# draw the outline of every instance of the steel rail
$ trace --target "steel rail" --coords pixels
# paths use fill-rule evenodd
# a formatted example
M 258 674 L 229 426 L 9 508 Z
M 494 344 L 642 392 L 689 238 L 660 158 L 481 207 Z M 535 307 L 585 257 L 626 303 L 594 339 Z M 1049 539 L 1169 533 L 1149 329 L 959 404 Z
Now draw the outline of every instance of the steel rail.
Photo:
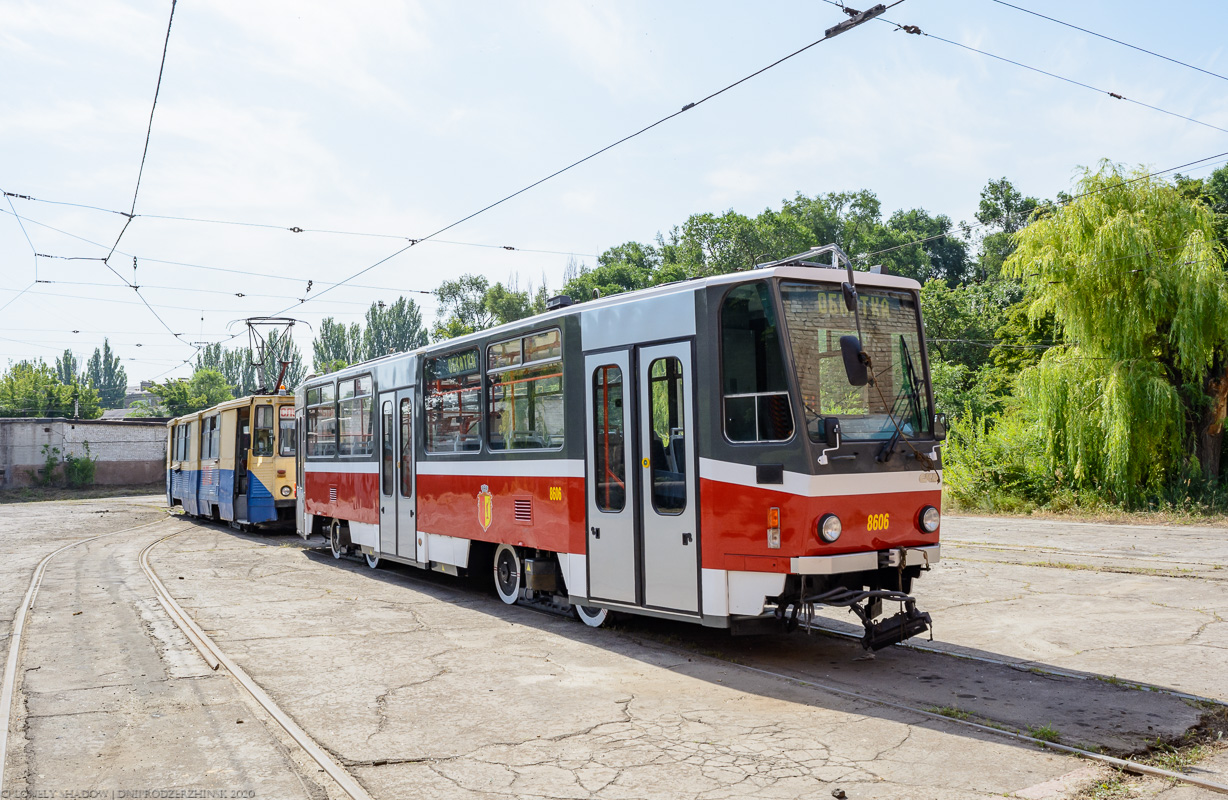
M 65 551 L 102 538 L 127 533 L 163 523 L 166 519 L 160 519 L 150 523 L 88 537 L 62 546 L 43 557 L 38 564 L 32 577 L 29 586 L 13 620 L 4 672 L 0 684 L 0 791 L 3 791 L 8 739 L 12 716 L 12 706 L 17 668 L 19 663 L 24 631 L 28 612 L 33 606 L 49 562 L 57 555 Z
M 805 685 L 831 693 L 885 707 L 917 714 L 930 719 L 944 721 L 967 727 L 989 734 L 1025 742 L 1106 764 L 1131 773 L 1152 776 L 1185 783 L 1228 795 L 1228 785 L 1140 763 L 1132 760 L 1113 757 L 1082 748 L 1056 743 L 1031 736 L 941 714 L 848 690 L 785 674 L 720 659 L 713 659 L 722 664 L 727 664 L 752 672 Z
M 209 636 L 199 627 L 173 598 L 149 562 L 149 553 L 156 546 L 184 532 L 179 531 L 152 542 L 140 552 L 139 562 L 168 614 L 197 648 L 208 663 L 216 670 L 215 664 L 222 665 L 247 692 L 318 765 L 354 800 L 372 800 L 369 794 L 343 766 L 337 762 L 276 704 L 273 700 L 247 673 L 225 654 Z
M 954 651 L 906 640 L 893 646 L 925 653 L 1008 668 L 1022 672 L 1029 672 L 1056 677 L 1078 680 L 1094 680 L 1119 685 L 1124 688 L 1162 694 L 1194 702 L 1228 708 L 1228 702 L 1145 682 L 1106 676 L 1094 673 L 1083 673 L 1047 666 L 1042 666 L 1030 661 L 1012 661 L 992 658 Z M 861 635 L 851 631 L 811 624 L 810 631 L 852 641 L 860 641 Z

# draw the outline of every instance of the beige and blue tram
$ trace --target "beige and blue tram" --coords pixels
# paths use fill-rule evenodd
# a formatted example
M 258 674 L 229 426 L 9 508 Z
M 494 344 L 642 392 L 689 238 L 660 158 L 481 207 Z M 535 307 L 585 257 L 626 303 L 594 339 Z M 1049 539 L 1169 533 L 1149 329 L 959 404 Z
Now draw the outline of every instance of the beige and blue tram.
M 180 506 L 190 515 L 244 526 L 293 521 L 297 486 L 295 476 L 296 435 L 293 396 L 285 394 L 247 396 L 171 420 L 168 424 L 167 475 L 166 481 L 168 506 Z
M 572 305 L 566 297 L 542 315 L 307 379 L 297 390 L 301 419 L 299 533 L 326 535 L 336 557 L 358 550 L 373 568 L 385 559 L 446 572 L 492 570 L 498 595 L 507 603 L 544 602 L 571 608 L 589 625 L 601 624 L 609 611 L 650 615 L 720 627 L 795 626 L 820 605 L 848 607 L 865 623 L 865 646 L 877 648 L 925 631 L 930 621 L 909 595 L 913 580 L 940 559 L 941 429 L 934 412 L 916 280 L 841 268 L 839 247 L 827 246 L 747 272 L 691 280 Z M 877 622 L 884 605 L 899 601 L 901 612 Z

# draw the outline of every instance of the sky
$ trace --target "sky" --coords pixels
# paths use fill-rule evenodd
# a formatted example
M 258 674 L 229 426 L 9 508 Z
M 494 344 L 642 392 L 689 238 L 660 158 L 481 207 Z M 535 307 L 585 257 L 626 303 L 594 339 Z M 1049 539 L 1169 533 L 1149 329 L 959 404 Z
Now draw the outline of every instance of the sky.
M 190 361 L 202 341 L 246 345 L 245 318 L 281 314 L 298 320 L 292 331 L 307 361 L 321 318 L 358 322 L 371 302 L 414 298 L 429 325 L 437 313 L 430 290 L 465 273 L 559 289 L 569 263 L 593 266 L 598 253 L 626 241 L 648 242 L 700 212 L 756 214 L 796 195 L 863 189 L 877 193 L 885 214 L 914 207 L 971 221 L 986 182 L 1005 176 L 1026 194 L 1049 199 L 1102 159 L 1161 170 L 1225 152 L 1187 174 L 1202 177 L 1228 160 L 1228 81 L 1024 13 L 996 0 L 905 0 L 883 15 L 894 24 L 918 26 L 928 37 L 874 20 L 806 51 L 654 129 L 396 256 L 407 245 L 815 41 L 846 15 L 828 2 L 580 2 L 563 0 L 443 2 L 179 2 L 167 37 L 170 0 L 0 0 L 0 191 L 32 197 L 0 199 L 0 364 L 34 357 L 52 362 L 68 347 L 83 361 L 108 337 L 131 382 L 191 375 Z M 1220 2 L 1011 0 L 1017 5 L 1227 76 L 1228 7 Z M 937 36 L 1096 87 L 1093 91 L 940 41 Z M 1203 125 L 1108 96 L 1109 91 L 1207 124 Z M 165 42 L 168 50 L 152 127 L 149 120 Z M 135 191 L 148 129 L 148 154 Z

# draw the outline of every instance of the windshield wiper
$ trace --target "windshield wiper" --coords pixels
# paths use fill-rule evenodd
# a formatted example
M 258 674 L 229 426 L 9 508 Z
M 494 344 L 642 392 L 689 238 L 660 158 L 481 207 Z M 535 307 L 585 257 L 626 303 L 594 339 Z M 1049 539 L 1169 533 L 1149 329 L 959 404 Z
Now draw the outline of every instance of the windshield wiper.
M 896 419 L 896 410 L 902 401 L 907 400 L 909 405 L 914 428 L 918 430 L 922 428 L 918 380 L 906 339 L 902 334 L 899 339 L 904 370 L 905 384 L 904 391 L 897 395 L 888 411 L 888 416 L 893 425 L 894 431 L 875 459 L 881 463 L 887 462 L 893 454 L 895 446 L 901 438 L 910 441 L 903 433 L 903 427 Z

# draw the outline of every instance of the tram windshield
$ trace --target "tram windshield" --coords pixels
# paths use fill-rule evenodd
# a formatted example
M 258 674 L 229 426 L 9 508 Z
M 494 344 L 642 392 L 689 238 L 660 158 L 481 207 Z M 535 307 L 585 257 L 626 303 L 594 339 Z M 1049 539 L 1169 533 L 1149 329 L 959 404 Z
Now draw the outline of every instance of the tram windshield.
M 805 410 L 807 433 L 814 442 L 825 439 L 824 417 L 839 417 L 842 437 L 848 440 L 886 440 L 896 433 L 897 424 L 902 435 L 909 437 L 929 433 L 931 417 L 920 350 L 919 317 L 915 296 L 908 292 L 858 287 L 863 350 L 871 357 L 873 385 L 850 386 L 841 357 L 840 337 L 858 333 L 854 314 L 847 309 L 840 286 L 785 282 L 780 285 L 786 327 L 798 375 L 799 388 Z

